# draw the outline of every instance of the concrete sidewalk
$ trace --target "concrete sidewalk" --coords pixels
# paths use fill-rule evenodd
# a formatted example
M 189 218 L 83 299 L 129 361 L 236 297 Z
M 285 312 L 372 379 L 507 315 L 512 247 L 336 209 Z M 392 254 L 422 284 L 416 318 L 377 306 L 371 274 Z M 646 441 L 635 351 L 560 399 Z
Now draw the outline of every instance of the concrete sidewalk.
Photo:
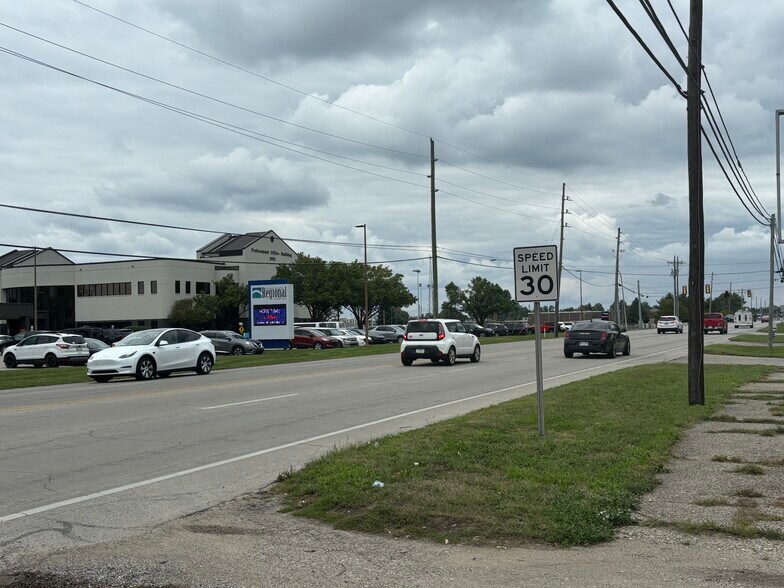
M 538 546 L 523 548 L 479 548 L 456 545 L 443 545 L 338 531 L 319 523 L 279 513 L 276 502 L 263 493 L 242 497 L 221 506 L 166 525 L 146 535 L 117 542 L 34 556 L 16 562 L 15 570 L 0 578 L 0 587 L 142 587 L 167 586 L 212 587 L 367 586 L 377 588 L 407 586 L 435 587 L 615 586 L 784 586 L 784 540 L 706 532 L 711 529 L 760 530 L 784 538 L 784 415 L 784 369 L 763 383 L 747 385 L 717 417 L 725 420 L 704 421 L 690 430 L 676 447 L 659 486 L 642 500 L 637 516 L 642 525 L 619 529 L 615 542 L 589 547 L 564 549 Z M 755 358 L 721 358 L 718 363 L 744 363 Z M 682 531 L 688 525 L 697 532 Z

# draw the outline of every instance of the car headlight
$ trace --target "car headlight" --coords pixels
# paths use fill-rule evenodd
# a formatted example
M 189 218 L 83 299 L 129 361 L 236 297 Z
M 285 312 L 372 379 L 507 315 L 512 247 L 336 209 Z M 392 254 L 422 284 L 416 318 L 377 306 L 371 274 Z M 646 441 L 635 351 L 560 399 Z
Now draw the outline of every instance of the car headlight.
M 126 359 L 131 357 L 135 355 L 136 353 L 136 351 L 132 351 L 130 352 L 129 352 L 119 356 L 119 359 Z

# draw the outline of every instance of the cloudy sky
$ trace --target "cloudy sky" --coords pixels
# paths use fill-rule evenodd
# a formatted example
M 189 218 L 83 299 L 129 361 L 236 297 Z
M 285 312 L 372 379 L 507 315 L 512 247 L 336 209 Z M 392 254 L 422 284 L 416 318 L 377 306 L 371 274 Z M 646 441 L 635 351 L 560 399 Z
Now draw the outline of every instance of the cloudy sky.
M 274 230 L 297 250 L 335 260 L 362 259 L 360 223 L 367 223 L 371 261 L 388 261 L 416 295 L 416 269 L 421 270 L 423 309 L 427 309 L 430 246 L 429 137 L 435 138 L 440 286 L 452 281 L 463 287 L 476 274 L 513 289 L 512 248 L 557 243 L 562 181 L 567 187 L 562 306 L 579 304 L 581 269 L 583 301 L 612 303 L 616 227 L 621 227 L 623 283 L 656 300 L 672 289 L 669 260 L 683 258 L 681 285 L 688 280 L 688 210 L 685 101 L 650 60 L 604 0 L 381 1 L 377 0 L 144 0 L 25 0 L 0 0 L 0 48 L 0 70 L 0 204 L 234 232 Z M 784 3 L 768 0 L 747 3 L 724 0 L 705 2 L 703 60 L 737 153 L 765 212 L 776 212 L 774 111 L 784 107 L 782 55 Z M 212 236 L 205 233 L 128 225 L 0 208 L 3 244 L 191 258 Z M 748 288 L 767 299 L 769 232 L 744 209 L 705 146 L 704 174 L 707 282 L 714 272 L 714 289 Z M 683 87 L 686 79 L 637 1 L 619 0 L 618 5 Z M 652 2 L 683 57 L 687 44 L 665 1 Z M 673 0 L 674 7 L 688 28 L 688 0 Z

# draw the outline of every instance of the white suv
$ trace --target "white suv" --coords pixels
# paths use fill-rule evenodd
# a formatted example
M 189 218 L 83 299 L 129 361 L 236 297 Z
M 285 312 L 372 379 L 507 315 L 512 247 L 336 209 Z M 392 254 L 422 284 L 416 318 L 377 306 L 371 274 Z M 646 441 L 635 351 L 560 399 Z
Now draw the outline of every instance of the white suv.
M 5 349 L 3 353 L 3 363 L 8 368 L 14 368 L 21 364 L 31 364 L 36 367 L 40 367 L 44 365 L 48 367 L 57 367 L 64 364 L 77 365 L 85 365 L 89 357 L 89 349 L 85 340 L 81 335 L 53 333 L 29 335 L 19 343 Z
M 454 365 L 456 358 L 467 358 L 474 363 L 479 362 L 481 355 L 481 350 L 479 339 L 474 335 L 468 332 L 461 321 L 445 319 L 421 319 L 408 322 L 405 332 L 404 339 L 401 344 L 401 362 L 406 366 L 410 366 L 417 359 L 428 359 L 434 363 L 442 361 L 448 366 Z

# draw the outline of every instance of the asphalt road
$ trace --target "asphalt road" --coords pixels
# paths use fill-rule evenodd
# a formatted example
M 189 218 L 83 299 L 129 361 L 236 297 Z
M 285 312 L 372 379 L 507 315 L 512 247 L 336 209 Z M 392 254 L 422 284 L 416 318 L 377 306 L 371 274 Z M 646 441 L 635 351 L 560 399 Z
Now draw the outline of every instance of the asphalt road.
M 82 545 L 137 533 L 269 484 L 282 472 L 297 467 L 328 450 L 418 426 L 536 391 L 533 342 L 484 345 L 480 364 L 459 361 L 453 368 L 418 361 L 411 367 L 402 366 L 396 354 L 221 371 L 205 376 L 186 375 L 148 382 L 124 381 L 0 391 L 0 557 L 8 561 L 21 550 Z M 655 331 L 631 332 L 632 355 L 611 360 L 600 356 L 563 358 L 561 339 L 542 342 L 545 388 L 625 367 L 680 358 L 686 354 L 687 335 L 657 335 Z M 708 335 L 705 342 L 725 341 L 729 336 Z

